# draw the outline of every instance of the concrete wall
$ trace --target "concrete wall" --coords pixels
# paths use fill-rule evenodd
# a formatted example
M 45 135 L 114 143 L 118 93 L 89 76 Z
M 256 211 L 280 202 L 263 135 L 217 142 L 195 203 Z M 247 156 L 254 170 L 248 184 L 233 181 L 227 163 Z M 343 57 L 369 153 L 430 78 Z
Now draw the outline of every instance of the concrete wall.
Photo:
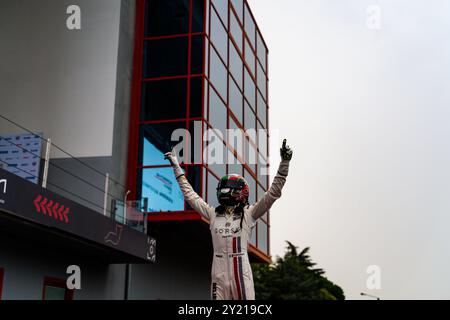
M 122 200 L 126 191 L 124 187 L 126 178 L 129 121 L 133 64 L 135 0 L 44 0 L 40 1 L 26 0 L 0 0 L 0 92 L 0 114 L 5 116 L 34 131 L 43 132 L 45 137 L 51 137 L 54 143 L 89 165 L 109 175 L 123 186 L 111 182 L 109 193 Z M 97 189 L 104 189 L 104 177 L 54 148 L 51 154 L 52 161 L 49 170 L 49 189 L 100 212 L 104 204 L 103 193 Z M 81 30 L 69 31 L 66 26 L 66 8 L 73 3 L 81 8 Z M 0 133 L 20 133 L 24 131 L 0 119 Z M 81 180 L 75 178 L 62 170 L 68 171 L 95 186 L 94 188 Z M 73 193 L 88 200 L 83 201 Z
M 13 0 L 0 0 L 0 95 L 2 99 L 0 113 L 5 115 L 33 130 L 43 131 L 46 137 L 52 137 L 54 142 L 78 157 L 110 156 L 112 152 L 112 139 L 116 86 L 116 79 L 119 39 L 120 0 Z M 69 16 L 66 12 L 68 5 L 78 5 L 81 9 L 81 30 L 68 30 L 66 20 Z

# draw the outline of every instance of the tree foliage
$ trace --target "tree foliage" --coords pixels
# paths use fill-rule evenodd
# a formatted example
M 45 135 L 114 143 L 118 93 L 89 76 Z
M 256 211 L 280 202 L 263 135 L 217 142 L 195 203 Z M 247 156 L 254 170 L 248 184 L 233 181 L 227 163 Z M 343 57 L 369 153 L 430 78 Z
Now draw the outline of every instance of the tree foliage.
M 265 299 L 286 300 L 344 300 L 345 296 L 343 290 L 325 277 L 325 271 L 316 267 L 309 254 L 310 247 L 305 248 L 299 254 L 296 246 L 288 242 L 287 250 L 283 258 L 279 257 L 275 263 L 271 265 L 265 264 L 252 264 L 256 295 L 256 299 L 267 300 Z

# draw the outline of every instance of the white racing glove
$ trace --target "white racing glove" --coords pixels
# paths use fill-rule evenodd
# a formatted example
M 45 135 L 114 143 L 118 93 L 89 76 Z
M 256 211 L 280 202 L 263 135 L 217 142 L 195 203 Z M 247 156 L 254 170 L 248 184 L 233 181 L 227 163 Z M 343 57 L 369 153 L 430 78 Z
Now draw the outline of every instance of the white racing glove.
M 164 159 L 169 161 L 171 164 L 173 168 L 175 175 L 177 179 L 181 176 L 184 175 L 184 172 L 179 163 L 177 156 L 172 152 L 166 152 L 168 153 L 164 154 Z

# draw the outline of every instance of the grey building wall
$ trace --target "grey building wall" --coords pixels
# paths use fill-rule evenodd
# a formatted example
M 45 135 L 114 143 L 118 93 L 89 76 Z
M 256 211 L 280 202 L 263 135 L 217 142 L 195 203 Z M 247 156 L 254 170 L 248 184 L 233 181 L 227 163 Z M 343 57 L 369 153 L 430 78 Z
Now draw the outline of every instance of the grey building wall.
M 40 0 L 0 0 L 0 98 L 0 113 L 10 117 L 34 131 L 40 132 L 90 166 L 111 174 L 112 178 L 125 185 L 127 162 L 131 83 L 133 65 L 135 0 Z M 170 222 L 150 225 L 151 234 L 157 239 L 157 263 L 152 265 L 130 265 L 129 299 L 210 299 L 210 275 L 212 248 L 208 229 L 199 222 Z M 0 235 L 0 267 L 5 268 L 3 299 L 40 299 L 42 295 L 43 277 L 48 276 L 65 278 L 67 265 L 78 264 L 82 269 L 82 290 L 75 292 L 75 299 L 123 299 L 125 288 L 125 265 L 109 265 L 80 257 L 69 257 L 50 248 L 39 249 L 35 244 Z M 100 212 L 103 205 L 103 193 L 52 165 L 49 171 L 49 189 Z M 87 181 L 103 191 L 104 177 L 83 166 L 80 162 L 56 152 L 52 154 L 52 163 Z M 78 4 L 82 10 L 82 33 L 65 29 L 65 10 L 69 4 Z M 116 198 L 123 198 L 124 188 L 111 182 L 110 191 Z M 0 125 L 0 133 L 18 132 L 14 128 Z M 72 194 L 86 198 L 89 202 L 83 201 Z

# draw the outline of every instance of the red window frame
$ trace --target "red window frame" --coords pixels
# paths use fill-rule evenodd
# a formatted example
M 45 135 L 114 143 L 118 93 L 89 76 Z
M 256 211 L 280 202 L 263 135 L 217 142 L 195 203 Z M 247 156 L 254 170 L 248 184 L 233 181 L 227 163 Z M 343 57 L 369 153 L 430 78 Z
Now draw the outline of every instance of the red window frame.
M 67 289 L 66 280 L 60 278 L 50 277 L 45 277 L 44 279 L 42 293 L 42 300 L 45 300 L 46 288 L 46 286 L 50 286 L 65 289 L 64 301 L 65 300 L 73 300 L 74 296 L 74 290 Z

